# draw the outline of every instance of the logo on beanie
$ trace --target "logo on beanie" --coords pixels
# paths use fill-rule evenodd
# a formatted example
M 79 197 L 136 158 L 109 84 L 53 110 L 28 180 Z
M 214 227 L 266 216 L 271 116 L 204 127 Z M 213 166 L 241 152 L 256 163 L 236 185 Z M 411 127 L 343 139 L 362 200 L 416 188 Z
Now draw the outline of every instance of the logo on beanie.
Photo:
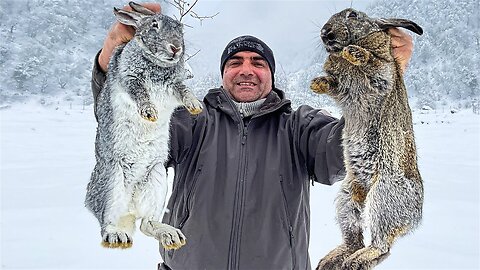
M 238 41 L 240 42 L 236 42 L 230 46 L 227 50 L 227 54 L 230 54 L 236 50 L 240 48 L 244 49 L 248 48 L 256 50 L 262 52 L 260 53 L 264 53 L 264 49 L 262 45 L 256 42 L 248 41 Z
M 273 84 L 275 69 L 275 61 L 273 53 L 271 49 L 262 41 L 255 37 L 251 36 L 241 36 L 234 39 L 228 43 L 221 56 L 220 69 L 223 78 L 224 69 L 226 61 L 233 55 L 237 52 L 245 51 L 249 51 L 258 53 L 268 63 L 272 77 L 272 82 Z

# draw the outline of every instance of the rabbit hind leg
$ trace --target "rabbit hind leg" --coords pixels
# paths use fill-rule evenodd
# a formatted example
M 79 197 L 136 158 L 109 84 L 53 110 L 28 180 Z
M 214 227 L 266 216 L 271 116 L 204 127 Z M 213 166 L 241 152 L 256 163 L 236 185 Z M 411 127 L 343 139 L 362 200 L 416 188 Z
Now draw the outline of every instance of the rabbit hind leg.
M 108 248 L 120 248 L 122 249 L 129 248 L 133 245 L 133 241 L 132 236 L 134 230 L 136 217 L 132 214 L 121 216 L 116 226 L 111 224 L 107 225 L 103 231 L 102 236 L 102 246 Z
M 347 258 L 342 265 L 341 270 L 366 270 L 371 269 L 385 259 L 389 254 L 389 252 L 384 252 L 380 249 L 375 247 L 373 245 L 360 249 Z
M 389 256 L 391 247 L 396 239 L 411 231 L 412 227 L 412 223 L 409 216 L 411 202 L 408 190 L 401 186 L 402 181 L 396 181 L 394 177 L 385 177 L 374 183 L 366 199 L 365 218 L 371 232 L 372 241 L 370 246 L 360 249 L 349 257 L 343 264 L 342 269 L 353 269 L 364 270 L 371 269 L 380 263 Z M 402 193 L 402 197 L 397 195 Z
M 151 220 L 143 219 L 140 226 L 140 229 L 145 235 L 153 237 L 159 241 L 165 249 L 169 250 L 172 249 L 177 249 L 181 247 L 186 244 L 186 239 L 185 235 L 181 231 L 181 230 L 167 224 L 162 223 Z
M 133 199 L 135 210 L 138 218 L 143 218 L 148 220 L 161 221 L 164 213 L 166 210 L 168 192 L 171 190 L 171 186 L 167 179 L 166 170 L 162 161 L 149 167 L 147 171 L 146 180 L 136 186 Z M 156 202 L 153 205 L 152 202 Z
M 390 254 L 390 248 L 394 241 L 394 240 L 408 232 L 411 228 L 405 227 L 392 230 L 382 237 L 373 236 L 372 243 L 370 246 L 360 249 L 347 258 L 344 262 L 341 269 L 344 270 L 367 270 L 371 269 L 380 263 L 387 258 Z
M 125 187 L 125 175 L 121 163 L 115 163 L 105 167 L 107 168 L 105 176 L 111 180 L 111 188 L 108 189 L 108 198 L 102 215 L 101 224 L 102 246 L 110 248 L 128 248 L 132 246 L 132 236 L 134 231 L 136 216 L 129 211 L 131 200 L 131 188 Z
M 393 175 L 389 175 L 375 183 L 368 195 L 366 213 L 369 226 L 372 233 L 372 244 L 387 253 L 395 240 L 411 231 L 418 226 L 422 216 L 423 194 L 423 186 L 421 182 L 409 179 L 405 177 L 396 177 Z
M 142 219 L 140 227 L 140 231 L 148 236 L 153 237 L 159 241 L 165 249 L 177 249 L 186 244 L 186 236 L 178 229 L 167 224 L 161 223 L 161 220 L 166 210 L 167 202 L 167 196 L 171 187 L 171 183 L 168 181 L 165 168 L 163 162 L 151 167 L 147 176 L 147 180 L 142 187 L 136 194 L 135 200 L 137 212 Z M 156 202 L 154 207 L 152 205 L 152 201 Z
M 363 205 L 361 190 L 356 184 L 355 182 L 347 179 L 353 179 L 347 176 L 342 185 L 342 187 L 336 199 L 337 219 L 341 229 L 343 238 L 343 243 L 328 253 L 325 257 L 321 259 L 316 269 L 319 270 L 331 270 L 340 269 L 343 263 L 351 254 L 364 247 L 363 238 L 362 221 L 361 216 Z

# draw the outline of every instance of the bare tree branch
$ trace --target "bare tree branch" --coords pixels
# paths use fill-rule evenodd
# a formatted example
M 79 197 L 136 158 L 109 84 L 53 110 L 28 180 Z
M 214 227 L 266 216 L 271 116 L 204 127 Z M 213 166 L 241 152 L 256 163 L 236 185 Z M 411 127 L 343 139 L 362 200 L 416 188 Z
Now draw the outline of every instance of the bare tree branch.
M 191 5 L 190 6 L 181 16 L 180 20 L 181 22 L 181 20 L 185 15 L 189 13 L 196 4 L 198 1 L 199 0 L 195 0 L 193 4 Z
M 187 0 L 175 0 L 171 1 L 166 1 L 174 7 L 179 11 L 179 18 L 175 18 L 179 21 L 183 21 L 182 20 L 186 15 L 190 15 L 193 18 L 198 20 L 202 23 L 203 19 L 210 19 L 214 17 L 220 13 L 217 12 L 216 14 L 208 16 L 201 16 L 193 10 L 194 6 L 196 5 L 199 0 L 196 0 L 191 4 L 188 3 Z
M 190 15 L 191 17 L 195 19 L 197 19 L 202 23 L 204 19 L 211 19 L 218 15 L 220 13 L 218 12 L 213 15 L 207 16 L 199 16 L 196 12 L 192 11 L 191 10 Z
M 197 51 L 193 54 L 188 56 L 185 60 L 185 62 L 189 61 L 190 59 L 197 55 L 200 51 L 199 49 L 198 51 Z

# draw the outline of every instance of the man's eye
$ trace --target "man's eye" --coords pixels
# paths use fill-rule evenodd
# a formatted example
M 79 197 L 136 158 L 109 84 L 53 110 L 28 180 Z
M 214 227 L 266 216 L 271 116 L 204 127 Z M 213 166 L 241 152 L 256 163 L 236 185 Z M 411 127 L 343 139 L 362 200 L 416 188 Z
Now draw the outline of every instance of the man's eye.
M 261 62 L 256 62 L 255 61 L 254 66 L 259 67 L 265 67 L 266 66 L 265 63 Z

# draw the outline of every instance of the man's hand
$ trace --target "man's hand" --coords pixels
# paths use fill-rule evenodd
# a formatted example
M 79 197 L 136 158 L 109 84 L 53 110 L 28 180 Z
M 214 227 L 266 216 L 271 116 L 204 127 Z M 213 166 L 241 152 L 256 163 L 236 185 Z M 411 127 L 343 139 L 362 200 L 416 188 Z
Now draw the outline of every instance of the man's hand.
M 393 55 L 399 64 L 402 70 L 402 73 L 404 73 L 406 69 L 408 63 L 411 58 L 413 51 L 413 40 L 411 36 L 407 33 L 397 28 L 390 28 L 389 32 L 391 36 L 391 44 L 393 51 Z
M 100 67 L 105 73 L 108 69 L 108 64 L 113 51 L 116 47 L 131 40 L 135 34 L 135 30 L 132 26 L 124 25 L 116 21 L 110 29 L 104 42 L 102 50 L 99 56 L 98 61 Z M 142 7 L 143 6 L 157 13 L 161 13 L 161 6 L 156 3 L 142 3 Z M 130 6 L 126 6 L 122 9 L 130 11 L 132 10 Z

